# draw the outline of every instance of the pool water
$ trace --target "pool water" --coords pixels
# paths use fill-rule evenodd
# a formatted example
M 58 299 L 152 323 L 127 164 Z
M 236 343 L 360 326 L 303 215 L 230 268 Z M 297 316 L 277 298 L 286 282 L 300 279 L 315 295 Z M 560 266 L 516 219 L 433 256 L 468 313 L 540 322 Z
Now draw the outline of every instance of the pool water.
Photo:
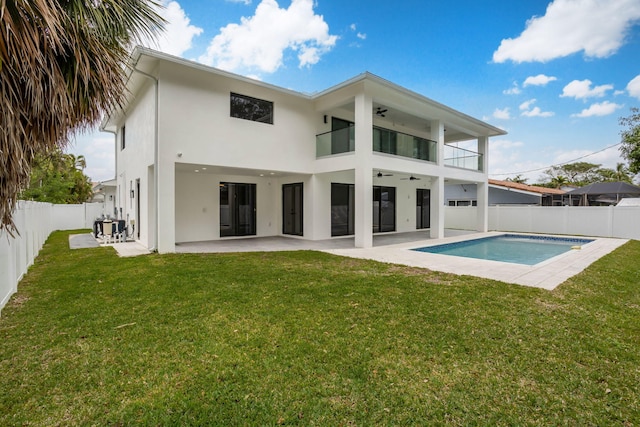
M 530 265 L 534 265 L 571 250 L 573 247 L 580 246 L 594 241 L 589 239 L 567 238 L 540 236 L 529 236 L 507 234 L 497 236 L 413 249 L 416 251 L 472 258 Z

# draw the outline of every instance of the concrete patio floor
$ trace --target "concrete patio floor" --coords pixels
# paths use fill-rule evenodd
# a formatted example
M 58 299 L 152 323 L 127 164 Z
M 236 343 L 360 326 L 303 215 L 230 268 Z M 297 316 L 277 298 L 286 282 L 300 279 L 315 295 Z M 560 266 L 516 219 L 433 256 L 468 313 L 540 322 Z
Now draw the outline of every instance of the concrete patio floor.
M 272 237 L 251 237 L 199 242 L 177 243 L 176 248 L 176 253 L 213 253 L 236 252 L 274 251 L 307 250 L 355 249 L 353 236 L 348 237 L 314 241 L 294 237 L 274 236 Z M 374 235 L 373 240 L 374 247 L 381 247 L 398 244 L 429 240 L 429 230 L 412 232 Z M 449 237 L 470 234 L 475 232 L 460 230 L 445 230 L 445 236 Z

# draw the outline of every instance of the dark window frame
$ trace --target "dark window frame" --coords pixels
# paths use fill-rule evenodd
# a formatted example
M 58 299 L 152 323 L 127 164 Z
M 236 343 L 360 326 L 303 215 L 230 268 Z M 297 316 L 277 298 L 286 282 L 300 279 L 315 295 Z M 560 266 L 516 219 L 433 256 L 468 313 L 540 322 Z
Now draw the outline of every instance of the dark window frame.
M 273 125 L 274 123 L 274 103 L 270 101 L 232 92 L 230 94 L 230 116 L 236 118 Z
M 121 148 L 119 149 L 123 150 L 125 149 L 126 143 L 126 137 L 125 139 L 126 133 L 126 126 L 123 125 L 121 128 L 120 142 Z

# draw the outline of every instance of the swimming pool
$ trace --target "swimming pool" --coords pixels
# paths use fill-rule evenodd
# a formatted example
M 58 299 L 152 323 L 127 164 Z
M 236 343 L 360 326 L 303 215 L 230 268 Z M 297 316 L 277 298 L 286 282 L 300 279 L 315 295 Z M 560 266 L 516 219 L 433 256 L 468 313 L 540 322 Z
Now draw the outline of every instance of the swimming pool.
M 542 236 L 532 236 L 509 234 L 502 235 L 451 243 L 412 249 L 416 251 L 439 254 L 496 261 L 529 265 L 534 265 L 576 248 L 593 241 L 589 239 Z

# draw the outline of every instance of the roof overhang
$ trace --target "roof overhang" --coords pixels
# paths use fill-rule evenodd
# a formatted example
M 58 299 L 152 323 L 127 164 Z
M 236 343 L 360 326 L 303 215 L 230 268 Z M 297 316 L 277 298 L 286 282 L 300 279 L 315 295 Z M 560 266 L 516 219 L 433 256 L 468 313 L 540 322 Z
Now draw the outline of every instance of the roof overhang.
M 109 132 L 117 132 L 119 123 L 137 94 L 145 84 L 149 84 L 149 76 L 157 75 L 157 68 L 162 60 L 221 76 L 241 81 L 318 103 L 323 99 L 340 92 L 353 93 L 353 89 L 362 90 L 359 85 L 363 86 L 365 91 L 372 96 L 374 110 L 378 107 L 389 108 L 389 119 L 416 129 L 429 130 L 431 120 L 437 119 L 445 123 L 445 143 L 468 140 L 482 136 L 494 136 L 505 135 L 507 132 L 394 83 L 370 73 L 366 72 L 320 92 L 310 95 L 273 85 L 161 52 L 139 46 L 134 49 L 127 64 L 128 74 L 126 81 L 127 94 L 123 105 L 110 111 L 101 122 L 100 129 Z M 347 103 L 353 103 L 352 96 Z

